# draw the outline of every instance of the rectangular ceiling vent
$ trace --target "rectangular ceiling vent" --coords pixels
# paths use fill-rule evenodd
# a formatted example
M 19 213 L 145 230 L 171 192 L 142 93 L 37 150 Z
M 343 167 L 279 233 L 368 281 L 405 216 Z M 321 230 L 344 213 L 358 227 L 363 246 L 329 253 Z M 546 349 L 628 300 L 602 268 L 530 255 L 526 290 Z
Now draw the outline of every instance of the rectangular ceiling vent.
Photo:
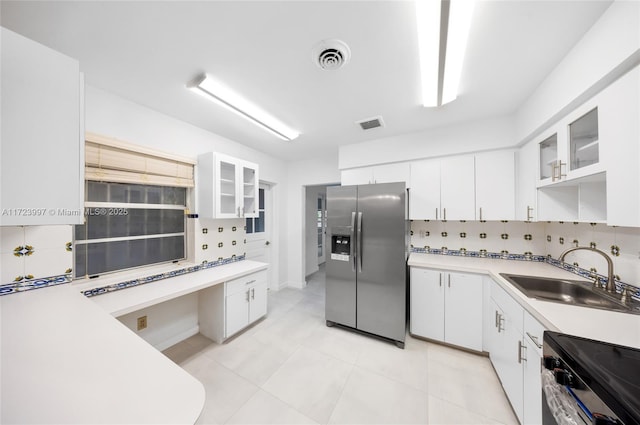
M 379 117 L 374 117 L 359 121 L 356 123 L 364 130 L 368 130 L 384 126 L 384 123 L 381 116 L 377 116 Z

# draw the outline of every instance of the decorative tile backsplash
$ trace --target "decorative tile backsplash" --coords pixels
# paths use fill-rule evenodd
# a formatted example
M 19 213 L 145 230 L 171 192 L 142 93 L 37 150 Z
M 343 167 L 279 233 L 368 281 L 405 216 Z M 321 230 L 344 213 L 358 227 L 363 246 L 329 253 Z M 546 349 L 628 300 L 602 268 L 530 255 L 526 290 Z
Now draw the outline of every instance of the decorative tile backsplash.
M 57 226 L 32 226 L 0 227 L 0 284 L 17 283 L 32 285 L 33 281 L 56 276 L 64 276 L 72 273 L 73 256 L 71 248 L 72 234 L 72 226 L 61 225 Z
M 194 242 L 195 248 L 191 260 L 199 264 L 205 262 L 210 262 L 217 261 L 221 259 L 241 257 L 245 255 L 246 247 L 246 242 L 245 219 L 208 219 L 196 218 L 188 221 L 189 235 Z
M 613 227 L 602 224 L 565 222 L 472 221 L 430 221 L 416 220 L 411 222 L 411 248 L 421 249 L 487 253 L 499 253 L 503 256 L 513 255 L 534 256 L 549 256 L 556 258 L 567 249 L 576 246 L 594 247 L 607 253 L 613 260 L 616 279 L 631 285 L 640 286 L 640 228 Z M 585 251 L 576 251 L 566 255 L 565 263 L 602 275 L 607 275 L 607 264 L 605 259 L 596 253 Z

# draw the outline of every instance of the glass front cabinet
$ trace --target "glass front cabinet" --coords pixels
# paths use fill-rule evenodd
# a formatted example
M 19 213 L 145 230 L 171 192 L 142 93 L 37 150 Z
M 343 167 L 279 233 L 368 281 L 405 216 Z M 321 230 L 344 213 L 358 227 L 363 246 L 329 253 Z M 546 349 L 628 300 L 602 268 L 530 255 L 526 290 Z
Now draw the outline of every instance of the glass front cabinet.
M 202 218 L 253 218 L 258 217 L 258 187 L 259 181 L 257 164 L 218 153 L 209 153 L 198 156 L 198 160 L 197 211 Z
M 581 115 L 564 120 L 553 128 L 553 133 L 545 135 L 539 145 L 539 186 L 572 179 L 600 172 L 598 168 L 600 162 L 598 128 L 598 108 L 596 107 Z

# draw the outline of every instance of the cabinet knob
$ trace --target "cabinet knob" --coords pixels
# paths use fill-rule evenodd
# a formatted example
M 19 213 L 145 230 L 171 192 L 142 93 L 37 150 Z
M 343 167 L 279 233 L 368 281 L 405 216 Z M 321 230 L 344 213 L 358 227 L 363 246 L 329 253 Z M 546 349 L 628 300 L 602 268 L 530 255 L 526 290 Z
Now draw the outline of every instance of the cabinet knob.
M 553 370 L 560 367 L 560 363 L 559 359 L 553 356 L 548 355 L 543 357 L 543 363 L 544 367 L 548 370 Z
M 565 369 L 559 368 L 555 368 L 553 371 L 556 382 L 561 385 L 565 386 L 572 386 L 573 382 L 573 378 L 570 372 Z

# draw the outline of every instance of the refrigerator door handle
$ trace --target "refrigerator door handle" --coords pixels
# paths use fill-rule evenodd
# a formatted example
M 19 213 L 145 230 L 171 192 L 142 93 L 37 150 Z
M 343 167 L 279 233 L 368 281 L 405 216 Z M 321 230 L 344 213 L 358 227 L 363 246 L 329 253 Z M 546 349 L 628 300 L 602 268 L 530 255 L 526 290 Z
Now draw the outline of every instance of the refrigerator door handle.
M 362 241 L 363 237 L 362 224 L 363 213 L 358 211 L 358 220 L 357 227 L 358 241 L 357 245 L 358 255 L 357 254 L 358 260 L 358 272 L 362 272 L 363 256 L 363 246 Z
M 355 273 L 356 267 L 356 243 L 355 239 L 356 231 L 356 212 L 352 212 L 351 216 L 350 249 L 351 261 L 352 269 Z

